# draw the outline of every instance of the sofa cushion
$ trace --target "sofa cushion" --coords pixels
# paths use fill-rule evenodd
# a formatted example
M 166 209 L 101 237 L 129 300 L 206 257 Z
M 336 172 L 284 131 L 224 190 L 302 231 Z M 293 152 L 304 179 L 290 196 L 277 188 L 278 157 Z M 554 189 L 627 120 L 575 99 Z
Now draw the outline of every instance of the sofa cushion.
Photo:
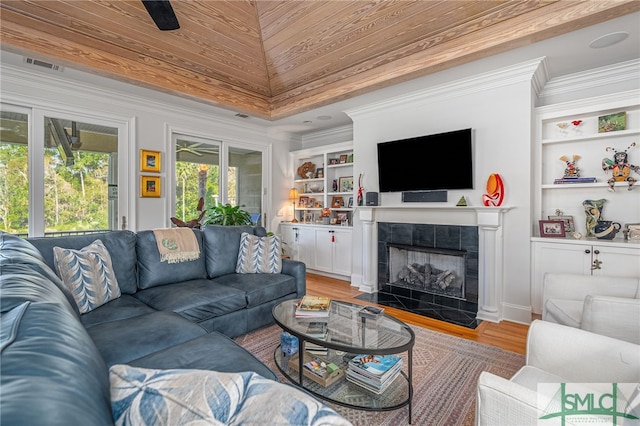
M 139 291 L 135 296 L 139 300 L 158 311 L 173 311 L 194 322 L 198 322 L 242 309 L 246 307 L 246 297 L 243 291 L 227 286 L 222 286 L 211 280 L 203 279 L 175 283 L 171 285 L 155 287 Z
M 561 377 L 538 368 L 531 366 L 523 366 L 511 379 L 511 381 L 527 388 L 533 391 L 538 391 L 538 383 L 559 383 L 567 381 Z
M 149 314 L 126 319 L 99 324 L 87 329 L 94 342 L 108 366 L 115 364 L 128 362 L 187 341 L 206 334 L 205 330 L 198 325 L 172 312 L 155 312 Z
M 113 232 L 94 234 L 76 236 L 54 237 L 45 237 L 29 238 L 28 241 L 36 247 L 41 253 L 46 263 L 55 271 L 53 247 L 56 246 L 78 250 L 88 245 L 99 238 L 104 244 L 111 256 L 113 267 L 121 292 L 125 294 L 132 294 L 137 291 L 136 256 L 136 234 L 130 231 L 113 231 Z
M 41 253 L 31 244 L 23 239 L 11 234 L 0 232 L 0 276 L 16 275 L 15 279 L 3 280 L 0 302 L 1 306 L 0 311 L 6 311 L 26 301 L 47 301 L 58 300 L 63 304 L 69 307 L 75 314 L 79 316 L 79 310 L 72 295 L 52 269 L 45 261 Z M 21 277 L 29 276 L 33 286 L 28 286 L 21 282 Z
M 234 226 L 206 225 L 203 230 L 205 246 L 206 268 L 208 277 L 211 278 L 235 272 L 240 243 L 240 239 L 243 232 L 255 234 L 253 226 Z
M 99 239 L 79 250 L 67 249 L 59 247 L 54 247 L 54 261 L 58 274 L 63 281 L 66 287 L 70 290 L 81 313 L 86 313 L 114 299 L 118 298 L 121 294 L 113 269 L 109 252 Z
M 277 380 L 276 375 L 264 364 L 252 354 L 237 344 L 231 339 L 222 333 L 214 331 L 205 335 L 166 349 L 126 363 L 132 366 L 144 368 L 165 369 L 173 369 L 171 368 L 209 370 L 223 372 L 233 372 L 252 371 L 270 379 Z
M 283 274 L 238 274 L 234 273 L 218 277 L 212 280 L 214 282 L 218 284 L 240 290 L 246 295 L 246 303 L 249 308 L 266 303 L 296 292 L 296 284 L 295 280 L 292 276 Z
M 299 389 L 264 378 L 252 372 L 236 373 L 226 373 L 198 370 L 167 370 L 141 369 L 118 364 L 110 369 L 112 404 L 116 424 L 152 425 L 162 424 L 257 425 L 350 425 L 350 423 L 327 406 Z
M 235 272 L 244 274 L 267 273 L 277 274 L 281 272 L 282 268 L 282 261 L 281 242 L 279 237 L 275 235 L 260 237 L 246 233 L 242 233 Z
M 200 248 L 200 256 L 197 260 L 174 263 L 161 262 L 156 240 L 153 231 L 144 231 L 138 232 L 136 245 L 138 264 L 138 288 L 143 289 L 183 281 L 206 278 L 205 257 L 203 250 L 203 233 L 199 230 L 194 230 L 195 236 Z
M 583 301 L 579 301 L 562 299 L 548 299 L 545 304 L 545 321 L 548 321 L 560 324 L 580 328 L 583 306 Z
M 156 312 L 156 310 L 143 303 L 131 295 L 124 294 L 119 298 L 111 301 L 85 314 L 81 315 L 80 319 L 84 326 L 88 328 L 102 323 L 120 320 L 134 317 Z
M 113 424 L 110 401 L 108 369 L 91 339 L 76 317 L 59 303 L 29 302 L 18 322 L 14 324 L 16 332 L 14 340 L 3 349 L 0 367 L 0 387 L 2 391 L 0 402 L 0 425 L 102 425 Z M 3 325 L 6 318 L 4 313 L 2 317 Z

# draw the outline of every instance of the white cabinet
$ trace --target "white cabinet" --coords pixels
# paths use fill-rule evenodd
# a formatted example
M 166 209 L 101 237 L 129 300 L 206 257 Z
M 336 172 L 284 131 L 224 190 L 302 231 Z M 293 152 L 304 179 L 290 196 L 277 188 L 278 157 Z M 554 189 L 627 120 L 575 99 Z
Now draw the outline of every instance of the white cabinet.
M 315 268 L 320 271 L 349 276 L 351 273 L 351 256 L 352 234 L 351 229 L 329 228 L 315 228 L 316 251 L 315 256 Z
M 603 159 L 612 160 L 615 152 L 627 152 L 628 164 L 640 166 L 640 90 L 536 108 L 536 119 L 535 181 L 539 183 L 535 194 L 532 229 L 532 235 L 539 235 L 538 220 L 555 215 L 556 210 L 561 210 L 564 215 L 573 216 L 576 230 L 586 236 L 586 217 L 582 201 L 605 199 L 601 220 L 611 220 L 623 224 L 640 222 L 640 174 L 632 170 L 629 175 L 639 181 L 630 192 L 628 182 L 616 182 L 614 192 L 609 191 L 608 179 L 612 178 L 612 173 L 603 171 Z M 555 180 L 563 177 L 567 164 L 563 157 L 571 161 L 576 156 L 580 156 L 575 165 L 580 169 L 581 177 L 594 177 L 597 182 L 555 184 Z M 608 115 L 624 115 L 624 126 L 619 126 L 617 131 L 603 131 L 602 124 Z M 617 121 L 622 123 L 622 116 Z M 634 141 L 637 145 L 632 147 Z
M 301 223 L 322 223 L 321 212 L 323 208 L 330 208 L 330 216 L 328 220 L 332 223 L 352 225 L 352 216 L 354 208 L 353 148 L 351 143 L 343 143 L 292 152 L 291 157 L 294 177 L 292 184 L 298 191 L 300 197 L 295 201 L 296 219 Z
M 340 226 L 285 223 L 280 223 L 282 239 L 286 243 L 285 251 L 292 259 L 304 262 L 308 270 L 342 279 L 349 279 L 351 272 L 351 264 L 352 228 Z
M 532 254 L 533 271 L 532 302 L 533 312 L 540 314 L 542 310 L 542 300 L 543 280 L 545 273 L 570 273 L 588 275 L 600 275 L 614 277 L 640 277 L 640 244 L 621 241 L 611 242 L 595 240 L 582 240 L 578 241 L 564 240 L 547 241 L 549 239 L 534 238 Z

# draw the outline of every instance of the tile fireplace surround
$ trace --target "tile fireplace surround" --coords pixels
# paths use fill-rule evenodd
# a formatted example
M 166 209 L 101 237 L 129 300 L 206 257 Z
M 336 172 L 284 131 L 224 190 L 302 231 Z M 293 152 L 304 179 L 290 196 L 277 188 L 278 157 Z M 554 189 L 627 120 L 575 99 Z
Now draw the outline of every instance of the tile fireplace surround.
M 398 303 L 420 308 L 420 302 L 429 301 L 429 305 L 421 304 L 431 310 L 441 310 L 435 316 L 445 313 L 451 318 L 440 318 L 448 321 L 473 328 L 482 320 L 498 322 L 503 318 L 501 310 L 503 241 L 502 234 L 503 215 L 511 207 L 467 207 L 445 206 L 441 207 L 409 206 L 382 206 L 370 208 L 359 208 L 359 214 L 363 235 L 363 290 L 371 292 L 367 299 L 382 304 L 389 301 L 389 306 L 400 307 Z M 463 298 L 451 298 L 439 295 L 416 293 L 416 289 L 398 288 L 390 289 L 387 280 L 387 243 L 460 250 L 467 252 L 466 293 Z M 442 308 L 433 307 L 432 303 Z

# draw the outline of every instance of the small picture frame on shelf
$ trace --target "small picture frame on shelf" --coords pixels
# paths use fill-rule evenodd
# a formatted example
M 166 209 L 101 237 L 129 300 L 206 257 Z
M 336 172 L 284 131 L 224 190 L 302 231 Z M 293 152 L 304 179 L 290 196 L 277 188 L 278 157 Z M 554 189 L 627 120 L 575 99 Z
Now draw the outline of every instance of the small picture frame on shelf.
M 561 220 L 539 220 L 540 236 L 543 237 L 561 238 L 565 237 L 565 222 Z
M 337 212 L 336 215 L 336 219 L 338 224 L 348 224 L 348 212 Z
M 353 176 L 349 176 L 347 177 L 340 177 L 339 180 L 339 192 L 352 192 L 353 190 Z
M 313 223 L 315 219 L 314 214 L 313 212 L 308 211 L 304 211 L 303 214 L 303 223 Z
M 309 208 L 314 208 L 315 204 L 315 198 L 311 198 L 311 196 L 307 201 L 306 207 Z
M 334 158 L 330 158 L 332 159 L 329 159 L 329 165 L 334 165 L 338 164 L 338 159 Z
M 159 198 L 161 195 L 161 180 L 160 176 L 140 176 L 141 179 L 140 184 L 140 197 L 151 198 Z
M 353 208 L 353 197 L 349 197 L 347 207 L 349 208 Z
M 323 207 L 322 202 L 323 201 L 316 200 L 313 207 L 316 208 L 321 208 Z
M 323 178 L 324 176 L 324 168 L 317 168 L 316 171 L 316 178 Z
M 601 133 L 617 131 L 626 130 L 626 112 L 617 112 L 619 113 L 610 114 L 598 117 L 598 132 Z
M 306 208 L 308 204 L 309 200 L 309 197 L 307 196 L 300 196 L 299 199 L 298 207 L 301 208 Z
M 343 207 L 344 203 L 343 198 L 338 196 L 334 196 L 333 195 L 331 204 L 332 208 L 339 208 Z
M 161 154 L 159 151 L 155 151 L 140 149 L 140 171 L 144 172 L 161 173 Z
M 549 214 L 548 219 L 554 221 L 563 221 L 564 223 L 564 227 L 565 233 L 572 234 L 575 230 L 574 221 L 573 216 L 557 215 L 550 215 Z
M 348 155 L 346 154 L 341 154 L 339 158 L 339 163 L 342 164 L 346 164 L 348 161 Z

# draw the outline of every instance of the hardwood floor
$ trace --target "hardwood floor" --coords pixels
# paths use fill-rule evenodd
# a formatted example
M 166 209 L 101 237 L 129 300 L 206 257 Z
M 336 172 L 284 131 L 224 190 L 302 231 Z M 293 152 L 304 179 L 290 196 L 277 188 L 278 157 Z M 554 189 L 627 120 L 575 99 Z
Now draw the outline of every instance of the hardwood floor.
M 509 351 L 525 354 L 528 326 L 520 324 L 504 321 L 498 324 L 484 321 L 474 330 L 389 307 L 383 305 L 386 313 L 408 324 L 415 325 L 440 332 L 479 342 L 484 344 L 496 346 Z M 348 282 L 314 274 L 307 274 L 307 293 L 312 295 L 329 297 L 333 299 L 360 304 L 371 304 L 354 298 L 364 293 L 359 291 Z

